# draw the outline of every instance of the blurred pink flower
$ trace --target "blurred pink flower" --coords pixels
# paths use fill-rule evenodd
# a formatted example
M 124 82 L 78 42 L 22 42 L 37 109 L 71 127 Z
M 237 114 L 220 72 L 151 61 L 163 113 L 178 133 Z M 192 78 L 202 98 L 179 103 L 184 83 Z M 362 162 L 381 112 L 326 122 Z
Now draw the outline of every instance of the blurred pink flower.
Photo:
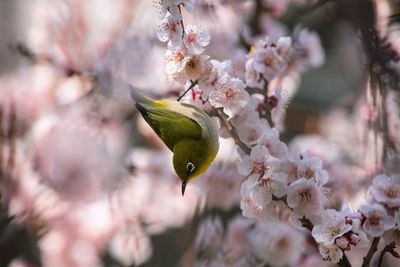
M 258 224 L 257 226 L 253 231 L 250 239 L 252 250 L 256 256 L 274 266 L 280 267 L 278 266 L 296 265 L 300 258 L 304 250 L 304 236 L 294 228 L 282 222 L 276 222 L 278 223 Z
M 300 71 L 304 71 L 310 68 L 315 68 L 319 67 L 324 63 L 325 59 L 325 54 L 323 49 L 321 43 L 320 39 L 317 33 L 314 32 L 307 29 L 298 28 L 294 31 L 297 31 L 297 39 L 296 37 L 293 45 L 296 52 L 295 53 L 298 57 L 298 63 Z
M 135 265 L 140 265 L 148 260 L 151 256 L 153 251 L 151 242 L 148 235 L 145 233 L 138 223 L 134 222 L 130 222 L 130 224 L 119 230 L 112 239 L 110 245 L 110 254 L 126 266 L 134 264 Z
M 73 232 L 72 229 L 65 228 L 58 230 L 53 230 L 49 232 L 41 238 L 39 244 L 42 256 L 43 266 L 48 267 L 86 267 L 91 266 L 96 267 L 96 266 L 100 267 L 101 263 L 99 257 L 99 253 L 90 241 L 82 239 Z
M 197 250 L 201 251 L 202 254 L 207 257 L 213 257 L 221 248 L 223 244 L 223 237 L 224 231 L 223 227 L 222 222 L 218 217 L 214 218 L 209 217 L 205 219 L 200 225 L 195 239 L 194 244 Z
M 205 173 L 199 182 L 204 188 L 205 194 L 205 200 L 208 207 L 213 208 L 211 207 L 219 208 L 224 210 L 228 210 L 239 204 L 241 198 L 240 195 L 240 187 L 241 183 L 245 178 L 237 172 L 236 168 L 227 166 L 225 167 L 215 166 L 210 169 L 207 173 Z
M 13 103 L 18 114 L 17 118 L 23 126 L 18 128 L 23 129 L 29 126 L 41 115 L 52 110 L 56 104 L 55 97 L 56 86 L 63 77 L 62 72 L 47 64 L 41 64 L 35 66 L 22 68 L 14 73 L 1 77 L 0 82 L 0 106 L 5 107 L 10 103 Z
M 114 3 L 110 1 L 96 1 L 90 0 L 83 2 L 75 0 L 69 0 L 63 2 L 39 1 L 34 3 L 32 14 L 32 22 L 28 27 L 28 46 L 32 48 L 38 54 L 43 54 L 53 59 L 56 63 L 69 68 L 84 69 L 92 67 L 98 59 L 102 57 L 114 37 L 127 27 L 132 14 L 128 11 L 133 9 L 137 1 L 125 0 Z M 110 8 L 116 11 L 112 14 L 104 15 Z
M 54 126 L 50 126 L 48 131 L 37 137 L 37 142 L 35 150 L 35 168 L 40 174 L 45 183 L 59 192 L 62 196 L 67 198 L 72 201 L 90 200 L 112 189 L 115 185 L 118 174 L 118 164 L 116 161 L 119 156 L 121 146 L 114 151 L 106 141 L 115 139 L 122 140 L 123 136 L 121 132 L 116 131 L 107 133 L 107 127 L 113 127 L 112 124 L 104 124 L 96 125 L 97 121 L 94 119 L 88 119 L 90 112 L 75 107 L 74 111 L 65 114 L 61 114 Z

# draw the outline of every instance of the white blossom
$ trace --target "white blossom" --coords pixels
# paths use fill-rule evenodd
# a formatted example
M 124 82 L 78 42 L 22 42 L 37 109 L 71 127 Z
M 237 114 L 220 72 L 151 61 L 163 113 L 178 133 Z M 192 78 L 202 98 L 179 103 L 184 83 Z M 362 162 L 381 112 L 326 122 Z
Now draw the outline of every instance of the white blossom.
M 344 215 L 342 216 L 345 216 L 346 222 L 347 220 L 349 224 L 360 226 L 361 225 L 362 215 L 360 212 L 356 211 L 351 207 L 350 203 L 346 201 L 347 202 L 344 202 L 341 208 L 340 213 Z
M 282 73 L 286 69 L 287 65 L 287 61 L 282 58 L 277 52 L 275 48 L 271 47 L 260 49 L 254 52 L 254 69 L 258 72 L 267 80 L 271 80 Z
M 287 37 L 280 37 L 277 42 L 276 47 L 277 53 L 281 56 L 287 59 L 291 56 L 292 52 L 292 41 L 291 37 L 285 36 Z
M 268 98 L 269 104 L 271 111 L 271 117 L 272 121 L 276 124 L 280 123 L 282 121 L 286 111 L 287 104 L 287 100 L 285 95 L 285 91 L 279 86 L 273 90 L 273 92 L 268 94 Z
M 224 113 L 231 117 L 235 115 L 244 107 L 245 107 L 249 99 L 249 95 L 245 89 L 245 84 L 240 80 L 236 78 L 232 78 L 225 82 L 222 86 L 216 90 L 212 91 L 209 96 L 209 101 L 212 106 L 216 108 L 223 107 Z
M 279 198 L 284 196 L 286 193 L 286 181 L 287 175 L 284 173 L 275 171 L 273 167 L 269 166 L 263 175 L 258 178 L 252 177 L 248 178 L 249 182 L 248 188 L 253 198 L 255 203 L 264 207 L 271 203 L 274 195 Z
M 240 138 L 242 141 L 251 146 L 258 144 L 258 139 L 269 129 L 268 124 L 264 119 L 260 119 L 258 112 L 254 111 L 250 111 L 246 112 L 244 108 L 239 114 L 232 119 L 233 124 L 235 125 Z
M 327 183 L 329 178 L 327 171 L 322 169 L 322 162 L 319 158 L 315 157 L 310 157 L 306 152 L 298 162 L 298 177 L 301 178 L 311 179 L 317 183 L 319 185 L 323 185 Z
M 178 6 L 181 5 L 187 10 L 189 11 L 189 12 L 193 10 L 193 7 L 195 0 L 157 0 L 156 2 L 159 6 L 159 18 L 162 19 L 165 17 L 168 12 L 173 16 L 178 19 L 181 19 L 182 15 L 181 17 L 180 11 Z
M 147 261 L 151 257 L 152 253 L 152 245 L 150 240 L 148 236 L 138 224 L 132 224 L 125 229 L 121 229 L 112 239 L 110 243 L 110 251 L 111 255 L 117 259 L 125 265 L 133 265 L 131 264 L 139 265 Z
M 237 165 L 239 173 L 243 175 L 248 175 L 250 179 L 254 178 L 257 179 L 265 175 L 268 168 L 268 162 L 269 152 L 265 146 L 257 145 L 252 148 L 250 155 L 244 155 L 241 161 Z
M 200 54 L 204 51 L 204 47 L 208 45 L 210 41 L 210 36 L 208 32 L 199 28 L 198 26 L 192 25 L 187 25 L 185 29 L 185 35 L 183 41 L 189 53 L 196 54 Z
M 242 211 L 242 215 L 248 218 L 252 218 L 262 220 L 266 220 L 270 221 L 278 219 L 276 211 L 276 205 L 272 202 L 268 205 L 261 206 L 255 202 L 252 195 L 251 188 L 254 184 L 251 180 L 247 179 L 242 183 L 240 192 L 241 192 L 242 199 L 240 203 L 240 207 Z
M 278 158 L 283 158 L 287 156 L 288 152 L 288 150 L 286 144 L 280 141 L 279 136 L 279 131 L 275 128 L 269 128 L 263 132 L 258 141 L 258 143 L 263 145 L 267 147 L 270 154 L 275 157 Z
M 316 242 L 321 243 L 326 246 L 334 245 L 336 239 L 342 236 L 353 228 L 351 225 L 346 223 L 344 216 L 335 210 L 329 209 L 322 212 L 321 216 L 321 220 L 322 220 L 320 224 L 314 226 L 312 230 L 312 235 L 316 241 Z M 348 240 L 346 246 L 347 248 Z M 343 245 L 343 242 L 340 243 Z
M 211 91 L 215 89 L 216 90 L 226 83 L 230 78 L 226 70 L 228 65 L 229 65 L 229 61 L 220 62 L 217 60 L 210 60 L 205 62 L 204 70 L 201 75 L 198 79 L 198 83 L 203 92 L 202 97 L 205 101 L 207 99 Z
M 158 4 L 159 10 L 159 18 L 162 19 L 169 13 L 174 17 L 178 19 L 182 19 L 180 18 L 182 17 L 179 10 L 178 5 L 180 1 L 178 0 L 159 0 L 155 3 Z
M 250 59 L 246 61 L 245 68 L 245 77 L 247 85 L 250 86 L 258 88 L 264 88 L 265 84 L 265 81 L 259 72 L 255 69 L 254 64 L 255 66 L 255 60 L 254 58 L 250 58 Z
M 222 246 L 223 242 L 223 226 L 221 221 L 218 217 L 216 218 L 211 218 L 211 217 L 204 220 L 201 224 L 199 228 L 194 242 L 196 248 L 202 251 L 207 253 L 209 255 L 215 253 Z
M 198 79 L 204 71 L 206 63 L 207 59 L 208 61 L 208 56 L 204 55 L 192 55 L 187 58 L 186 63 L 184 69 L 185 77 L 194 81 Z
M 319 67 L 323 64 L 325 60 L 325 55 L 321 43 L 320 39 L 317 33 L 311 31 L 307 29 L 301 29 L 296 31 L 298 31 L 298 35 L 295 41 L 294 45 L 296 52 L 299 56 L 299 62 L 301 71 L 311 67 L 314 68 Z
M 295 265 L 298 261 L 304 250 L 304 236 L 294 228 L 282 222 L 275 222 L 277 223 L 259 224 L 257 228 L 253 230 L 250 241 L 252 245 L 253 251 L 257 257 L 264 260 L 272 266 L 280 267 L 282 266 Z
M 335 263 L 337 263 L 341 260 L 343 256 L 343 252 L 342 249 L 335 245 L 325 246 L 322 244 L 320 244 L 319 247 L 319 251 L 322 256 L 324 260 L 331 261 Z
M 365 232 L 374 237 L 380 236 L 386 231 L 392 229 L 395 225 L 395 219 L 389 215 L 383 206 L 379 204 L 375 204 L 369 205 L 363 204 L 359 209 L 365 218 L 365 221 L 363 225 Z
M 398 207 L 400 206 L 400 175 L 397 175 L 389 177 L 385 175 L 379 175 L 374 178 L 372 184 L 369 190 L 374 200 L 391 208 Z
M 182 39 L 183 31 L 181 24 L 181 20 L 176 18 L 170 14 L 168 13 L 161 23 L 161 24 L 157 30 L 157 36 L 161 42 L 168 42 L 168 47 L 174 47 L 179 45 L 182 43 Z
M 287 202 L 289 207 L 293 208 L 294 212 L 300 217 L 304 216 L 309 219 L 313 219 L 311 218 L 322 211 L 322 197 L 318 187 L 312 180 L 308 180 L 304 178 L 302 178 L 294 182 L 289 185 L 287 195 Z
M 170 75 L 174 75 L 174 74 L 182 72 L 184 70 L 187 60 L 188 62 L 187 52 L 185 48 L 181 46 L 178 46 L 173 48 L 166 51 L 166 73 Z

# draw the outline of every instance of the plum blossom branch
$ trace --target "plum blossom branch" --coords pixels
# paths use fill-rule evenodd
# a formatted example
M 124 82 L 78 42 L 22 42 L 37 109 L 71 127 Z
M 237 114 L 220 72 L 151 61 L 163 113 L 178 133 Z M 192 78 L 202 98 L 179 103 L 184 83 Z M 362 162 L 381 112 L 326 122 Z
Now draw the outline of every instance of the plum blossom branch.
M 400 258 L 400 255 L 395 251 L 396 247 L 396 245 L 395 241 L 390 242 L 392 243 L 387 244 L 381 252 L 379 258 L 378 263 L 378 267 L 381 267 L 383 262 L 383 258 L 385 253 L 390 253 L 393 257 Z
M 342 267 L 352 267 L 352 266 L 345 253 L 343 253 L 343 257 L 342 258 L 339 262 L 338 265 Z
M 368 251 L 366 256 L 364 257 L 362 267 L 369 267 L 372 259 L 377 250 L 378 245 L 380 240 L 380 237 L 375 237 L 372 241 L 371 245 Z
M 246 144 L 242 142 L 235 128 L 229 120 L 228 118 L 219 107 L 216 110 L 219 118 L 223 124 L 229 132 L 235 142 L 243 152 L 249 155 L 251 151 L 251 150 Z

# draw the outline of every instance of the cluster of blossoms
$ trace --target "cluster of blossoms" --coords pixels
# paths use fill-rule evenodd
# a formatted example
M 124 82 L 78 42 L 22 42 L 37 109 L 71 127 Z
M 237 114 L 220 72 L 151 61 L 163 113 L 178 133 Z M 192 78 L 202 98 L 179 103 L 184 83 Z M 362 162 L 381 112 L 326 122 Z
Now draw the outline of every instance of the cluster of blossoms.
M 194 245 L 195 250 L 200 257 L 195 266 L 259 266 L 268 263 L 272 266 L 278 266 L 278 267 L 296 264 L 304 251 L 302 245 L 306 239 L 302 233 L 285 223 L 276 221 L 266 224 L 249 220 L 239 215 L 232 219 L 227 226 L 225 231 L 220 219 L 216 218 L 206 218 L 201 224 L 198 230 Z
M 254 259 L 261 259 L 275 266 L 282 266 L 295 263 L 301 255 L 301 250 L 297 249 L 304 240 L 297 232 L 292 238 L 285 241 L 278 241 L 273 238 L 275 230 L 271 231 L 281 219 L 285 217 L 294 224 L 299 224 L 299 220 L 306 220 L 315 226 L 312 230 L 313 237 L 320 245 L 320 252 L 326 259 L 338 262 L 342 257 L 343 250 L 349 250 L 353 246 L 360 246 L 366 243 L 366 234 L 360 230 L 361 220 L 346 221 L 344 216 L 333 210 L 325 210 L 329 199 L 329 189 L 325 187 L 329 179 L 328 172 L 324 170 L 320 159 L 309 155 L 304 151 L 290 152 L 284 143 L 279 140 L 279 131 L 270 124 L 278 123 L 283 119 L 284 99 L 281 86 L 276 87 L 274 91 L 268 92 L 269 83 L 281 79 L 291 63 L 295 61 L 295 50 L 290 37 L 280 37 L 276 43 L 269 41 L 268 37 L 256 43 L 248 55 L 245 65 L 245 73 L 246 83 L 235 77 L 229 62 L 219 62 L 203 54 L 204 48 L 210 41 L 210 35 L 198 26 L 188 25 L 185 30 L 179 7 L 187 5 L 180 2 L 173 7 L 164 5 L 162 14 L 165 16 L 157 33 L 160 40 L 168 43 L 166 71 L 170 81 L 184 85 L 187 81 L 191 81 L 191 88 L 198 87 L 201 100 L 210 104 L 214 108 L 221 108 L 228 118 L 219 118 L 227 120 L 238 133 L 237 142 L 243 142 L 244 146 L 240 146 L 240 160 L 237 165 L 238 172 L 248 178 L 242 183 L 240 192 L 242 197 L 240 205 L 244 216 L 259 221 L 260 232 L 253 237 Z M 206 223 L 213 233 L 221 233 L 211 236 L 212 240 L 202 240 L 203 250 L 229 254 L 227 251 L 221 252 L 218 244 L 222 242 L 222 226 L 218 223 Z M 245 86 L 259 88 L 267 93 L 249 95 Z M 286 229 L 281 232 L 290 232 L 291 227 L 285 223 L 279 223 Z M 290 253 L 278 245 L 294 248 Z M 204 239 L 204 231 L 200 230 L 198 239 Z M 208 255 L 208 259 L 217 259 L 220 257 Z M 269 242 L 256 242 L 267 237 Z M 210 245 L 205 247 L 204 242 Z
M 227 117 L 219 117 L 226 122 L 222 127 L 221 135 L 230 136 L 223 132 L 230 127 L 239 135 L 234 137 L 239 149 L 240 160 L 237 165 L 238 173 L 247 177 L 242 183 L 240 192 L 242 197 L 240 205 L 244 216 L 254 220 L 261 230 L 254 235 L 248 246 L 254 257 L 240 259 L 250 261 L 263 260 L 274 266 L 283 266 L 296 263 L 302 253 L 299 249 L 304 241 L 302 235 L 294 232 L 288 222 L 293 226 L 307 226 L 318 245 L 320 253 L 324 259 L 337 263 L 343 258 L 344 252 L 356 247 L 366 247 L 369 243 L 368 236 L 377 237 L 389 230 L 393 230 L 398 213 L 394 208 L 398 208 L 396 196 L 400 195 L 394 178 L 386 178 L 391 181 L 382 181 L 382 177 L 378 176 L 370 190 L 374 200 L 380 202 L 390 199 L 389 203 L 362 205 L 356 213 L 347 204 L 340 212 L 328 208 L 331 192 L 327 185 L 329 177 L 320 158 L 311 155 L 306 151 L 290 151 L 284 143 L 280 141 L 279 132 L 273 125 L 282 122 L 285 106 L 285 99 L 282 84 L 284 76 L 297 71 L 302 72 L 308 68 L 320 66 L 323 61 L 319 40 L 315 34 L 307 30 L 300 30 L 294 43 L 290 37 L 279 37 L 276 42 L 270 41 L 268 37 L 257 42 L 248 54 L 245 64 L 245 82 L 236 77 L 229 62 L 220 62 L 202 54 L 206 45 L 210 43 L 210 35 L 196 26 L 190 25 L 184 31 L 182 18 L 179 13 L 167 12 L 158 35 L 161 41 L 168 41 L 166 72 L 170 79 L 183 85 L 190 79 L 192 90 L 196 85 L 203 103 L 207 102 L 214 108 L 221 108 Z M 200 229 L 197 244 L 208 254 L 208 259 L 226 264 L 228 258 L 219 256 L 229 254 L 229 250 L 220 246 L 224 241 L 222 226 L 219 221 L 210 221 L 205 226 L 212 234 L 209 241 L 204 236 L 204 230 Z M 286 241 L 275 239 L 276 228 L 284 228 L 279 233 L 291 233 Z M 260 88 L 262 93 L 249 95 L 247 87 Z M 270 84 L 278 85 L 274 90 L 269 91 Z M 390 208 L 393 216 L 389 215 L 387 208 Z M 268 240 L 268 242 L 260 242 L 256 240 Z
M 399 220 L 400 196 L 400 177 L 397 175 L 389 177 L 385 175 L 378 175 L 373 180 L 373 182 L 369 189 L 369 202 L 361 205 L 357 211 L 352 210 L 349 204 L 344 205 L 340 212 L 333 210 L 327 209 L 320 215 L 321 219 L 319 223 L 313 228 L 312 235 L 319 245 L 321 255 L 326 259 L 337 262 L 343 257 L 343 251 L 349 251 L 352 246 L 366 247 L 369 243 L 368 236 L 374 238 L 383 236 L 388 241 L 394 241 L 399 244 L 398 234 L 400 222 Z
M 206 31 L 195 25 L 187 25 L 185 28 L 183 22 L 180 12 L 176 13 L 174 10 L 180 10 L 180 5 L 187 7 L 186 1 L 178 1 L 173 8 L 166 1 L 161 4 L 161 10 L 167 10 L 157 33 L 158 38 L 164 42 L 168 42 L 168 49 L 166 53 L 166 72 L 170 81 L 183 85 L 190 80 L 192 84 L 196 83 L 201 91 L 201 99 L 209 102 L 214 108 L 223 108 L 225 113 L 230 117 L 236 115 L 247 103 L 250 95 L 244 90 L 246 86 L 240 79 L 231 76 L 228 72 L 230 67 L 228 62 L 220 62 L 216 60 L 211 60 L 209 56 L 202 53 L 205 51 L 204 47 L 208 45 L 210 41 L 210 34 Z
M 197 0 L 156 0 L 159 16 L 156 33 L 159 40 L 168 47 L 153 46 L 154 38 L 145 36 L 142 25 L 130 35 L 116 40 L 129 24 L 129 12 L 142 4 L 153 9 L 148 0 L 136 1 L 125 0 L 116 5 L 120 11 L 106 17 L 114 1 L 88 0 L 83 6 L 79 0 L 67 0 L 60 4 L 44 1 L 37 16 L 42 29 L 30 32 L 31 46 L 40 56 L 37 63 L 0 79 L 0 194 L 7 206 L 7 214 L 23 224 L 38 226 L 38 246 L 44 266 L 70 267 L 103 266 L 102 254 L 123 265 L 140 265 L 160 255 L 162 265 L 170 265 L 157 247 L 153 249 L 152 236 L 179 229 L 198 216 L 202 216 L 192 247 L 185 255 L 178 255 L 182 266 L 323 266 L 322 259 L 337 263 L 369 246 L 379 239 L 400 244 L 400 175 L 379 175 L 374 178 L 364 201 L 354 210 L 346 202 L 340 210 L 335 210 L 343 200 L 343 196 L 335 191 L 335 177 L 342 175 L 340 182 L 354 183 L 352 170 L 341 173 L 348 166 L 335 161 L 345 158 L 331 147 L 297 139 L 302 147 L 294 147 L 295 140 L 288 146 L 280 139 L 288 98 L 296 92 L 303 72 L 322 65 L 325 57 L 318 33 L 297 26 L 291 34 L 279 20 L 291 4 L 298 5 L 315 2 L 304 0 Z M 109 76 L 127 83 L 129 78 L 140 88 L 152 88 L 154 94 L 163 95 L 187 86 L 192 92 L 182 99 L 203 109 L 219 120 L 221 138 L 219 154 L 207 172 L 190 184 L 184 199 L 171 165 L 171 154 L 140 116 L 134 134 L 123 119 L 133 110 L 131 100 L 126 97 L 125 87 L 102 81 Z M 246 28 L 240 16 L 259 4 L 259 29 L 248 35 L 253 29 Z M 204 28 L 194 24 L 184 25 L 183 11 L 190 11 L 199 10 Z M 125 150 L 138 133 L 152 148 Z M 380 111 L 366 110 L 368 120 L 377 120 Z M 375 168 L 358 176 L 371 177 L 379 171 Z M 10 266 L 33 266 L 17 259 Z M 95 87 L 107 95 L 91 94 Z M 123 100 L 113 98 L 119 89 Z M 338 123 L 328 123 L 332 127 L 339 128 Z M 345 125 L 346 133 L 354 125 Z M 109 18 L 108 27 L 97 27 L 106 23 Z M 111 93 L 101 88 L 113 88 Z M 330 135 L 340 135 L 330 129 Z
M 247 85 L 262 88 L 266 85 L 267 81 L 271 81 L 272 80 L 283 72 L 287 67 L 290 59 L 293 52 L 292 41 L 290 37 L 281 37 L 276 43 L 270 43 L 268 39 L 262 40 L 258 42 L 249 55 L 249 59 L 246 63 L 246 77 Z

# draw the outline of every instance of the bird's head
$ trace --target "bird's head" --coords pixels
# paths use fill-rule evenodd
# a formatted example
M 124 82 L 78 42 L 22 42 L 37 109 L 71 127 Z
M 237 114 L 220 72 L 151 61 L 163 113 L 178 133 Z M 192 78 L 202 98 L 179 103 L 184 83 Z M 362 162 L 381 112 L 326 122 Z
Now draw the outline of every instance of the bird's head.
M 205 172 L 215 157 L 216 153 L 215 149 L 211 147 L 208 143 L 200 140 L 184 140 L 175 145 L 173 152 L 173 165 L 176 173 L 180 179 L 182 183 L 182 195 L 184 195 L 185 189 L 188 182 L 195 177 Z

